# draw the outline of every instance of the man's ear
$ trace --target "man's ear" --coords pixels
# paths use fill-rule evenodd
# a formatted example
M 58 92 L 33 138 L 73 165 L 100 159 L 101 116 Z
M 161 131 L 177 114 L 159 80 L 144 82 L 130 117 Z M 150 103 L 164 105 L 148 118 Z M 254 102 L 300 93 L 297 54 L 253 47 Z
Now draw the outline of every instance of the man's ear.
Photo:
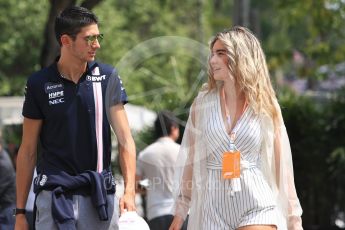
M 72 40 L 73 39 L 69 36 L 65 34 L 61 36 L 60 39 L 62 46 L 67 46 L 71 44 Z

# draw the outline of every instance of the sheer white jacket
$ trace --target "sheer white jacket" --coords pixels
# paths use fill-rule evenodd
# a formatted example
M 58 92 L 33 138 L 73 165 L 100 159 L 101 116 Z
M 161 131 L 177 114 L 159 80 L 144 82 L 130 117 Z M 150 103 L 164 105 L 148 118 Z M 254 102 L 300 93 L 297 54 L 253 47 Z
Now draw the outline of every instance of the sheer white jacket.
M 214 98 L 210 94 L 215 93 L 219 93 L 217 89 L 210 92 L 201 91 L 194 101 L 192 105 L 181 145 L 178 162 L 181 170 L 177 170 L 176 176 L 175 205 L 175 214 L 185 219 L 189 211 L 189 219 L 188 230 L 198 230 L 202 229 L 201 223 L 202 213 L 202 207 L 207 178 L 206 160 L 207 156 L 203 128 L 207 126 L 205 117 L 208 117 L 209 107 L 212 103 L 216 103 Z M 260 166 L 263 173 L 273 192 L 279 211 L 278 230 L 288 229 L 291 230 L 298 230 L 303 229 L 301 219 L 302 211 L 295 187 L 291 151 L 287 133 L 280 110 L 279 104 L 276 103 L 279 113 L 279 125 L 274 126 L 272 119 L 262 114 L 261 125 L 263 136 L 261 163 Z

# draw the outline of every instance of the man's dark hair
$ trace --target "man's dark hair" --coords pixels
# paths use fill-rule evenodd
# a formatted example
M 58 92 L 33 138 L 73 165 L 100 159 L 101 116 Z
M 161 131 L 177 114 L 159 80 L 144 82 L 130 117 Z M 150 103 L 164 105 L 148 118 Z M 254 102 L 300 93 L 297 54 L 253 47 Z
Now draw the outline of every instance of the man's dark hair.
M 154 123 L 154 126 L 157 137 L 161 137 L 170 135 L 172 127 L 179 127 L 177 118 L 175 116 L 172 112 L 165 110 L 160 112 L 157 115 L 157 117 Z
M 96 16 L 92 12 L 85 8 L 76 6 L 72 6 L 72 7 L 67 8 L 60 13 L 56 18 L 55 23 L 55 32 L 56 38 L 60 45 L 61 45 L 60 37 L 64 34 L 70 35 L 73 38 L 75 39 L 75 36 L 80 32 L 83 27 L 93 24 L 98 24 L 98 20 Z

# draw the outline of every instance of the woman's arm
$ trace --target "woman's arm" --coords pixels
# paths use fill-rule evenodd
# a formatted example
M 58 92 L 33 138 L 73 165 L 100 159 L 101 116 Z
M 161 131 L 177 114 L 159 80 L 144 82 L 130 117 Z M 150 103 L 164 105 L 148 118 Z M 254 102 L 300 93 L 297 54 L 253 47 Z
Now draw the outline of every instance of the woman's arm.
M 180 149 L 178 163 L 184 162 L 184 163 L 178 172 L 176 178 L 178 181 L 178 188 L 175 193 L 176 200 L 175 203 L 174 212 L 175 214 L 174 219 L 169 229 L 170 230 L 180 230 L 185 219 L 188 213 L 192 196 L 192 187 L 194 152 L 195 154 L 195 143 L 196 137 L 200 132 L 195 128 L 196 120 L 195 103 L 193 103 L 187 123 L 185 129 Z
M 277 105 L 278 114 L 278 118 L 274 125 L 275 129 L 274 136 L 274 150 L 276 181 L 279 190 L 280 198 L 283 198 L 285 201 L 284 207 L 287 213 L 287 222 L 289 230 L 298 230 L 303 229 L 301 216 L 302 214 L 302 209 L 297 195 L 294 181 L 294 177 L 292 157 L 289 139 L 284 123 L 279 105 Z

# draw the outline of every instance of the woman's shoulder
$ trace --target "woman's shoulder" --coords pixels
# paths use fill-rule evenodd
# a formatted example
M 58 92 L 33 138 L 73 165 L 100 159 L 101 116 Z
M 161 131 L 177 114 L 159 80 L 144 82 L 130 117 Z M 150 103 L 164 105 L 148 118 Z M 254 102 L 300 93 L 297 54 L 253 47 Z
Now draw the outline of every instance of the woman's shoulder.
M 215 92 L 214 90 L 210 91 L 201 90 L 197 93 L 199 94 L 195 97 L 190 109 L 190 111 L 193 115 L 195 117 L 199 117 L 204 115 L 209 110 L 209 106 L 214 104 L 215 100 Z
M 196 96 L 195 100 L 200 100 L 213 98 L 216 95 L 217 91 L 218 93 L 217 88 L 215 88 L 210 90 L 207 86 L 207 84 L 204 84 L 201 88 L 199 92 L 198 93 L 197 98 Z

